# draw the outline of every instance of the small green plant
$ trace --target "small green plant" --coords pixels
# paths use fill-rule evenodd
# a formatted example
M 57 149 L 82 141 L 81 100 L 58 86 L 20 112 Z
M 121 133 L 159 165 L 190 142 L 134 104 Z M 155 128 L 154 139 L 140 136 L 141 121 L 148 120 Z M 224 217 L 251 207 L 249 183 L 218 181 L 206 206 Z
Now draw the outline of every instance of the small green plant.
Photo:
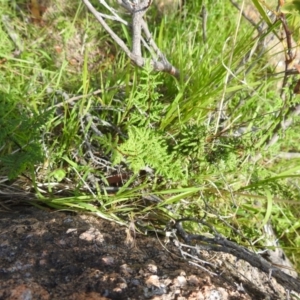
M 152 129 L 141 128 L 130 126 L 128 134 L 128 139 L 118 147 L 113 164 L 120 164 L 122 161 L 128 163 L 130 168 L 135 174 L 147 167 L 153 168 L 157 174 L 176 182 L 184 177 L 182 171 L 181 164 L 173 155 L 168 152 L 168 148 L 161 136 L 153 132 Z
M 32 170 L 36 164 L 42 163 L 44 155 L 40 142 L 42 128 L 50 114 L 38 114 L 33 111 L 20 106 L 17 101 L 12 92 L 10 95 L 2 93 L 0 96 L 1 107 L 0 116 L 0 126 L 1 130 L 0 137 L 0 143 L 1 147 L 0 158 L 1 175 L 7 175 L 9 179 L 15 178 L 23 172 L 28 169 Z

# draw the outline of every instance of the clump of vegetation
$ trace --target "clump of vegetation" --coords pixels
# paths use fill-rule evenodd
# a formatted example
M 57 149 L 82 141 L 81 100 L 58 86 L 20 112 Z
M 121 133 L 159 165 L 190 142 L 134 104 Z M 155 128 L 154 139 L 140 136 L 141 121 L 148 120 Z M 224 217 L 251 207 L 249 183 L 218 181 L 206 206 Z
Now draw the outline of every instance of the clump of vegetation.
M 292 91 L 296 84 L 285 85 L 284 90 L 277 90 L 277 83 L 283 76 L 274 79 L 265 65 L 268 60 L 267 54 L 261 55 L 253 50 L 257 42 L 255 29 L 246 21 L 240 20 L 237 28 L 238 12 L 228 3 L 220 0 L 206 6 L 209 16 L 205 27 L 198 16 L 203 8 L 201 1 L 192 1 L 173 14 L 160 16 L 151 8 L 147 13 L 153 38 L 172 64 L 176 65 L 181 75 L 177 79 L 167 74 L 153 72 L 149 63 L 142 68 L 134 67 L 126 56 L 95 21 L 81 2 L 76 7 L 73 1 L 54 1 L 46 7 L 39 7 L 39 12 L 26 10 L 26 5 L 5 2 L 0 9 L 6 25 L 0 28 L 0 39 L 7 41 L 0 46 L 1 109 L 0 114 L 0 153 L 1 181 L 9 184 L 13 179 L 20 183 L 24 177 L 41 204 L 60 209 L 91 211 L 102 217 L 123 223 L 142 219 L 146 227 L 163 228 L 170 218 L 203 217 L 221 233 L 245 245 L 263 246 L 263 225 L 271 221 L 281 241 L 299 268 L 300 241 L 299 234 L 299 155 L 291 159 L 285 159 L 290 152 L 299 153 L 297 142 L 298 122 L 291 112 L 298 103 L 298 98 Z M 123 40 L 130 41 L 130 31 L 124 26 L 112 26 Z M 279 124 L 288 117 L 293 118 L 294 124 L 285 130 Z M 154 195 L 156 200 L 152 201 L 144 195 Z M 190 228 L 196 232 L 200 229 L 191 224 Z M 265 34 L 272 34 L 274 27 Z M 276 135 L 277 141 L 270 143 Z

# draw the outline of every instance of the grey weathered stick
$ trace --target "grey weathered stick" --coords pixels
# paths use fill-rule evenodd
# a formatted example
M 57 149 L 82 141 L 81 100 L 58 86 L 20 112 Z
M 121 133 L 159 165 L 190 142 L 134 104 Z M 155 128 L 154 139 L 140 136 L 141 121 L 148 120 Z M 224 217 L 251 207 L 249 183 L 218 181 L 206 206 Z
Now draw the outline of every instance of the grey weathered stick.
M 144 14 L 145 14 L 148 7 L 146 7 L 148 0 L 145 0 L 140 3 L 136 4 L 133 8 L 132 15 L 132 52 L 133 54 L 138 56 L 142 56 L 141 47 L 141 39 L 142 21 Z
M 152 47 L 156 54 L 159 59 L 163 58 L 164 56 L 163 54 L 158 47 L 153 39 L 148 27 L 148 26 L 144 19 L 143 18 L 141 25 L 142 25 L 142 29 L 145 35 L 147 41 L 150 46 Z
M 115 33 L 109 26 L 105 21 L 103 18 L 88 0 L 83 0 L 84 3 L 90 11 L 96 18 L 104 28 L 111 36 L 115 41 L 122 49 L 129 57 L 131 54 L 131 53 L 129 49 L 126 45 Z
M 253 266 L 268 274 L 272 274 L 272 277 L 276 278 L 277 282 L 278 282 L 286 288 L 299 293 L 300 291 L 300 283 L 299 279 L 290 276 L 282 271 L 278 268 L 274 266 L 263 258 L 257 254 L 252 252 L 246 248 L 226 239 L 220 235 L 212 228 L 210 228 L 214 231 L 214 237 L 207 237 L 203 235 L 194 234 L 190 234 L 185 231 L 182 225 L 182 221 L 192 221 L 208 225 L 204 222 L 200 220 L 185 218 L 187 219 L 176 220 L 172 226 L 176 229 L 181 238 L 183 238 L 186 244 L 191 245 L 193 241 L 199 241 L 205 250 L 210 251 L 222 252 L 229 253 L 235 256 L 239 259 L 246 261 Z
M 102 5 L 112 13 L 112 16 L 100 13 L 96 10 L 89 0 L 82 0 L 86 6 L 110 35 L 126 54 L 137 66 L 142 67 L 145 65 L 146 59 L 142 56 L 141 45 L 142 41 L 147 50 L 153 49 L 157 56 L 157 58 L 153 57 L 153 53 L 150 52 L 153 58 L 150 60 L 150 64 L 155 71 L 159 71 L 166 72 L 178 78 L 180 77 L 180 73 L 175 67 L 170 64 L 154 42 L 148 28 L 147 24 L 143 18 L 145 14 L 152 2 L 152 0 L 144 0 L 140 3 L 134 4 L 132 2 L 124 0 L 117 0 L 117 3 L 128 11 L 132 16 L 132 35 L 133 33 L 132 42 L 132 52 L 123 41 L 109 26 L 104 19 L 116 20 L 127 26 L 127 22 L 118 16 L 115 10 L 108 5 L 104 0 L 99 0 L 100 4 Z M 148 45 L 145 45 L 145 41 L 142 37 L 142 30 L 147 38 Z

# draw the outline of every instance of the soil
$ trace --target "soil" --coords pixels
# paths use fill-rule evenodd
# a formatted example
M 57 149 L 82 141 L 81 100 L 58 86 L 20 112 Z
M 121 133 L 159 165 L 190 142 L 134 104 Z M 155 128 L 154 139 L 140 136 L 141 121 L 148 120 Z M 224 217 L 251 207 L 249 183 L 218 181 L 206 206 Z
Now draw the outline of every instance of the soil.
M 236 299 L 290 299 L 291 291 L 287 291 L 272 278 L 242 261 L 238 261 L 230 254 L 210 253 L 202 252 L 201 257 L 208 262 L 213 263 L 214 267 L 192 265 L 180 255 L 179 249 L 171 241 L 165 244 L 164 237 L 155 235 L 130 234 L 126 227 L 89 215 L 38 209 L 34 207 L 21 206 L 9 211 L 0 211 L 0 299 L 153 299 L 208 299 L 213 300 Z

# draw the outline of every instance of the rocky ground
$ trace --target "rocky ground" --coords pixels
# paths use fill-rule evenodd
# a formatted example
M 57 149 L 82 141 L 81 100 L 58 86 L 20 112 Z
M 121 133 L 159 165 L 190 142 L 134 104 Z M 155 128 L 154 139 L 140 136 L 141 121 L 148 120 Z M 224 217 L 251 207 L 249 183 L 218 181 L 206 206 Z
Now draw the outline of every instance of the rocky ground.
M 292 291 L 287 291 L 272 278 L 243 261 L 238 261 L 232 256 L 228 254 L 201 252 L 201 258 L 213 265 L 203 264 L 198 268 L 182 258 L 178 249 L 171 241 L 166 244 L 163 236 L 136 234 L 135 237 L 123 226 L 88 215 L 37 209 L 33 207 L 19 206 L 10 211 L 2 210 L 0 214 L 0 299 L 154 299 L 205 299 L 209 300 L 240 299 L 295 299 Z

